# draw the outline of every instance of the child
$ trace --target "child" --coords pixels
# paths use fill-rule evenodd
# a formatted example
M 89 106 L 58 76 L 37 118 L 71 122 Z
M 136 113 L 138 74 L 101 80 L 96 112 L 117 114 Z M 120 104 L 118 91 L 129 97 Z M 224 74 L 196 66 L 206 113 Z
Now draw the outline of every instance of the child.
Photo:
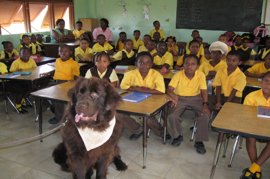
M 157 55 L 154 56 L 154 68 L 163 69 L 161 70 L 168 69 L 166 70 L 171 69 L 173 68 L 173 55 L 169 52 L 167 50 L 167 46 L 166 42 L 161 41 L 161 42 L 158 43 L 157 48 Z
M 31 55 L 35 55 L 37 53 L 35 45 L 31 43 L 30 37 L 26 34 L 22 35 L 22 37 L 21 43 L 18 47 L 17 49 L 19 52 L 21 48 L 24 47 L 29 48 Z
M 220 35 L 218 40 L 226 44 L 227 46 L 228 44 L 228 39 L 226 38 L 228 38 L 226 34 L 222 34 Z M 232 51 L 231 50 L 231 48 L 229 45 L 228 47 L 228 52 Z
M 261 170 L 262 165 L 270 158 L 270 143 L 269 139 L 266 143 L 266 146 L 260 151 L 262 151 L 259 155 L 258 157 L 257 153 L 256 142 L 256 138 L 252 137 L 247 137 L 246 140 L 246 146 L 247 150 L 251 163 L 250 167 L 243 170 L 243 175 L 239 178 L 244 179 L 257 179 L 261 178 L 262 175 Z M 263 76 L 262 85 L 262 89 L 252 92 L 245 97 L 244 103 L 245 105 L 256 106 L 264 106 L 269 107 L 270 105 L 269 101 L 270 97 L 270 90 L 269 92 L 270 86 L 270 72 L 268 72 Z
M 139 47 L 138 52 L 138 53 L 143 52 L 147 52 L 148 50 L 146 47 L 146 46 L 151 39 L 151 36 L 147 34 L 145 34 L 143 38 L 143 42 L 144 44 Z
M 156 54 L 157 56 L 156 43 L 154 40 L 149 40 L 147 44 L 146 43 L 146 48 L 149 53 L 154 57 Z
M 262 62 L 254 64 L 252 67 L 248 68 L 246 72 L 245 71 L 246 76 L 258 78 L 260 78 L 264 76 L 266 72 L 270 71 L 270 50 L 265 56 Z
M 83 38 L 81 39 L 80 40 L 80 46 L 75 49 L 75 58 L 77 62 L 81 61 L 82 62 L 90 62 L 92 61 L 93 53 L 92 49 L 89 47 L 89 43 L 88 43 L 87 39 Z
M 157 71 L 153 69 L 152 68 L 153 62 L 153 58 L 149 52 L 142 52 L 137 55 L 136 61 L 137 59 L 137 69 L 130 71 L 126 73 L 125 74 L 120 86 L 123 89 L 131 91 L 135 91 L 156 94 L 164 94 L 165 92 L 165 87 L 164 80 L 161 74 Z M 131 140 L 135 140 L 139 138 L 143 131 L 142 126 L 136 122 L 131 118 L 127 115 L 119 114 L 124 120 L 122 121 L 125 121 L 125 126 L 133 133 L 130 137 Z M 147 125 L 153 130 L 155 134 L 161 137 L 163 129 L 159 123 L 157 122 L 155 118 L 152 118 L 147 120 Z
M 56 83 L 61 83 L 69 80 L 73 80 L 77 78 L 80 74 L 80 68 L 78 62 L 77 62 L 71 57 L 72 53 L 72 52 L 69 46 L 64 44 L 59 46 L 59 54 L 60 58 L 57 58 L 55 64 L 55 72 L 53 78 L 55 81 L 56 79 Z M 53 103 L 55 111 L 55 117 L 48 120 L 50 121 L 47 121 L 51 124 L 57 124 L 62 118 L 63 112 L 64 114 L 65 104 L 62 102 L 58 101 L 54 101 Z
M 178 47 L 176 43 L 176 38 L 174 36 L 170 36 L 168 37 L 167 37 L 165 41 L 167 44 L 168 51 L 174 56 L 178 56 L 178 51 L 179 51 Z
M 267 53 L 268 54 L 270 51 L 270 37 L 268 37 L 265 41 L 265 47 L 260 50 L 258 54 L 258 58 L 259 60 L 263 60 Z
M 32 69 L 37 67 L 36 63 L 35 62 L 30 56 L 31 55 L 30 52 L 29 48 L 23 47 L 20 50 L 20 57 L 12 63 L 11 67 L 10 68 L 10 72 L 20 71 L 23 70 L 27 70 Z M 27 111 L 24 107 L 23 105 L 25 104 L 25 99 L 24 99 L 30 91 L 28 84 L 23 83 L 23 82 L 18 81 L 15 83 L 10 83 L 11 89 L 12 92 L 13 90 L 16 94 L 16 104 L 15 106 L 19 113 L 26 113 Z
M 156 21 L 153 22 L 154 29 L 151 30 L 149 34 L 152 38 L 154 38 L 154 34 L 155 32 L 159 32 L 160 38 L 157 40 L 161 41 L 164 40 L 165 36 L 165 34 L 164 30 L 160 28 L 160 22 L 156 20 Z
M 113 87 L 117 87 L 118 85 L 119 80 L 117 75 L 114 69 L 110 67 L 109 66 L 110 62 L 110 58 L 109 55 L 104 52 L 100 52 L 95 55 L 95 66 L 88 70 L 85 76 L 85 78 L 90 78 L 93 76 L 99 78 L 104 79 L 110 82 Z
M 160 33 L 158 32 L 154 32 L 153 37 L 152 39 L 157 43 L 159 43 L 160 41 L 164 41 L 159 39 L 161 39 Z
M 77 21 L 76 24 L 76 29 L 73 30 L 73 34 L 75 38 L 75 40 L 79 40 L 83 33 L 85 33 L 85 30 L 82 29 L 83 23 L 81 21 Z
M 119 51 L 123 50 L 124 48 L 124 44 L 127 38 L 126 32 L 120 32 L 119 35 L 119 39 L 116 44 L 115 47 L 116 45 L 116 50 Z
M 107 41 L 106 43 L 105 36 L 103 34 L 99 34 L 97 37 L 97 43 L 94 43 L 96 44 L 92 47 L 93 53 L 101 52 L 104 51 L 110 55 L 114 54 L 113 53 L 113 48 Z
M 36 42 L 40 47 L 42 52 L 41 53 L 42 55 L 46 54 L 44 52 L 44 48 L 43 35 L 41 34 L 36 34 Z
M 249 42 L 250 44 L 250 39 L 247 37 L 243 37 L 241 43 L 242 43 L 241 50 L 240 50 L 242 54 L 242 56 L 241 54 L 242 58 L 241 60 L 243 61 L 254 60 L 255 58 L 256 53 L 252 48 L 248 47 Z
M 203 62 L 207 60 L 205 58 L 202 54 L 201 56 L 199 52 L 200 47 L 200 43 L 196 40 L 191 40 L 193 41 L 189 42 L 189 52 L 187 52 L 183 55 L 179 57 L 176 63 L 175 69 L 181 69 L 182 64 L 183 65 L 185 57 L 189 54 L 197 55 L 197 56 L 199 59 L 200 60 L 199 65 L 203 63 Z
M 241 53 L 240 53 L 236 51 L 232 51 L 230 52 L 229 52 L 226 58 L 227 68 L 224 68 L 218 71 L 215 76 L 214 80 L 212 84 L 216 89 L 216 101 L 215 108 L 216 110 L 220 110 L 222 106 L 225 102 L 233 102 L 240 103 L 241 101 L 243 89 L 245 88 L 246 84 L 246 77 L 242 71 L 237 67 L 240 63 L 240 59 Z
M 35 34 L 32 34 L 31 37 L 31 43 L 33 44 L 33 48 L 37 49 L 36 50 L 36 54 L 39 54 L 43 51 L 42 50 L 38 43 L 37 44 L 37 39 Z
M 136 52 L 138 51 L 139 47 L 144 45 L 144 41 L 140 38 L 141 33 L 140 30 L 134 30 L 133 34 L 134 36 L 132 40 L 133 41 L 134 49 Z
M 211 58 L 211 54 L 209 50 L 210 45 L 206 45 L 204 48 L 204 55 L 206 59 L 206 60 L 210 60 Z
M 209 61 L 205 61 L 200 65 L 199 70 L 203 72 L 206 76 L 206 80 L 210 80 L 214 78 L 217 71 L 219 71 L 219 70 L 227 67 L 226 62 L 221 59 L 225 56 L 227 56 L 226 55 L 228 51 L 228 46 L 224 43 L 219 41 L 215 41 L 217 42 L 214 42 L 210 45 L 209 50 L 211 54 L 211 58 Z
M 20 56 L 19 55 L 19 54 L 17 50 L 13 48 L 13 46 L 12 42 L 8 41 L 3 41 L 2 43 L 4 50 L 2 51 L 0 51 L 0 60 L 5 60 L 6 65 L 9 67 L 10 67 L 11 63 Z
M 199 42 L 199 48 L 198 55 L 204 56 L 204 52 L 203 41 L 202 36 L 201 38 L 200 34 L 198 30 L 193 30 L 191 36 L 193 41 L 194 40 L 195 40 Z M 189 49 L 190 45 L 190 42 L 186 44 L 186 54 L 191 54 Z
M 191 54 L 186 57 L 184 61 L 184 69 L 176 73 L 172 78 L 169 84 L 167 92 L 171 98 L 172 102 L 172 107 L 169 113 L 168 118 L 168 130 L 169 134 L 173 137 L 172 146 L 179 146 L 183 140 L 183 133 L 181 123 L 183 119 L 182 115 L 187 108 L 192 110 L 196 115 L 197 126 L 196 137 L 195 145 L 194 146 L 199 154 L 204 154 L 206 151 L 203 142 L 208 140 L 208 124 L 210 113 L 208 106 L 208 99 L 206 82 L 205 75 L 201 71 L 197 70 L 199 66 L 199 58 L 195 55 Z
M 236 34 L 233 38 L 233 42 L 234 44 L 235 45 L 231 46 L 231 50 L 233 51 L 237 51 L 240 47 L 241 48 L 242 43 L 241 36 L 237 35 Z
M 135 52 L 133 50 L 133 43 L 131 39 L 127 39 L 125 42 L 125 46 L 123 50 L 119 51 L 115 54 L 114 54 L 112 58 L 113 58 L 114 62 L 111 64 L 111 68 L 112 66 L 113 68 L 118 65 L 135 65 Z

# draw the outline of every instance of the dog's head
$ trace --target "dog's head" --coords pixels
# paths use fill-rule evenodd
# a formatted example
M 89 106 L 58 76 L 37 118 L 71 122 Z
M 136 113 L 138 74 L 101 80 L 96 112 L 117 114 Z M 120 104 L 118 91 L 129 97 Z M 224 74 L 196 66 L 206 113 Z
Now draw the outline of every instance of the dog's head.
M 117 104 L 121 101 L 121 97 L 107 81 L 93 77 L 89 79 L 81 78 L 77 78 L 76 84 L 69 92 L 68 94 L 71 99 L 70 104 L 69 102 L 70 107 L 69 109 L 74 119 L 77 126 L 82 127 L 100 128 L 101 129 L 108 126 L 108 122 L 112 119 L 115 114 Z

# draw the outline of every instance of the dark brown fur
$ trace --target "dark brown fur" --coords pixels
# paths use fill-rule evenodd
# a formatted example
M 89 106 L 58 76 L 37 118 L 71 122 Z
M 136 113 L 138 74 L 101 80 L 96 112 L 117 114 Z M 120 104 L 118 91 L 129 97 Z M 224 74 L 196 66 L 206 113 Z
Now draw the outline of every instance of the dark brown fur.
M 91 177 L 94 168 L 96 168 L 96 178 L 106 178 L 107 169 L 110 163 L 114 162 L 118 170 L 125 170 L 127 167 L 121 160 L 119 153 L 119 148 L 117 144 L 122 133 L 123 125 L 117 118 L 113 133 L 109 140 L 97 148 L 87 151 L 76 128 L 76 127 L 90 127 L 95 129 L 98 131 L 104 131 L 109 125 L 110 120 L 115 116 L 117 104 L 120 102 L 121 98 L 119 94 L 114 90 L 108 82 L 95 78 L 87 79 L 79 78 L 76 83 L 75 87 L 69 91 L 69 96 L 71 100 L 68 105 L 64 114 L 63 121 L 67 121 L 66 125 L 62 129 L 61 134 L 62 132 L 63 143 L 59 144 L 57 148 L 53 151 L 53 156 L 56 163 L 60 164 L 63 170 L 71 170 L 74 178 L 82 179 Z M 82 112 L 90 116 L 96 112 L 98 109 L 99 113 L 96 121 L 92 121 L 88 122 L 82 121 L 75 123 L 75 114 Z

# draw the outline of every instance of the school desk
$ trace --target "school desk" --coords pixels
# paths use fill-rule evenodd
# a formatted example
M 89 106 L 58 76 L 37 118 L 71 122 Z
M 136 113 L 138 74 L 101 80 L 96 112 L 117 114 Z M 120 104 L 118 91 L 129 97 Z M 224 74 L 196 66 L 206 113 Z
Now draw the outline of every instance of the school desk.
M 247 82 L 246 86 L 248 87 L 257 88 L 261 88 L 262 79 L 260 78 L 247 77 L 246 80 L 247 78 Z
M 50 57 L 43 56 L 39 57 L 41 58 L 39 62 L 36 62 L 37 66 L 43 65 L 48 63 L 52 63 L 56 61 L 56 58 L 54 57 Z
M 252 137 L 269 140 L 270 138 L 270 119 L 258 118 L 257 115 L 257 107 L 228 102 L 224 104 L 222 108 L 214 120 L 212 124 L 212 128 L 219 133 L 215 151 L 214 158 L 210 178 L 213 178 L 218 161 L 221 147 L 223 140 L 224 134 L 227 133 L 233 134 L 240 135 L 244 137 Z
M 58 58 L 59 56 L 58 49 L 61 44 L 65 44 L 69 46 L 70 46 L 70 47 L 72 51 L 74 56 L 75 48 L 79 46 L 79 41 L 74 41 L 76 42 L 68 43 L 44 43 L 44 50 L 45 56 L 53 57 Z
M 8 112 L 7 109 L 7 102 L 11 102 L 10 103 L 17 112 L 19 113 L 11 99 L 7 93 L 7 91 L 5 87 L 5 83 L 8 81 L 23 81 L 30 84 L 30 88 L 32 89 L 34 88 L 37 81 L 50 77 L 53 73 L 54 71 L 54 67 L 47 65 L 42 65 L 33 69 L 23 70 L 32 73 L 29 75 L 19 75 L 21 76 L 15 75 L 11 76 L 9 75 L 13 73 L 2 75 L 0 75 L 0 80 L 2 81 L 3 91 L 5 98 L 5 102 L 6 112 Z
M 165 95 L 153 95 L 143 101 L 138 103 L 134 103 L 125 101 L 121 102 L 117 108 L 117 111 L 121 113 L 127 113 L 125 114 L 135 115 L 143 117 L 143 144 L 142 142 L 143 148 L 143 169 L 146 165 L 147 143 L 147 130 L 146 126 L 148 118 L 154 116 L 161 111 L 163 116 L 164 122 L 164 144 L 166 139 L 167 109 L 169 103 L 168 96 L 164 94 Z M 30 93 L 39 100 L 39 104 L 39 114 L 38 118 L 39 124 L 39 133 L 42 134 L 42 119 L 43 121 L 42 112 L 42 100 L 45 99 L 56 100 L 66 102 L 70 101 L 69 100 L 67 93 L 75 84 L 74 80 L 69 82 L 67 82 L 57 85 L 53 86 Z

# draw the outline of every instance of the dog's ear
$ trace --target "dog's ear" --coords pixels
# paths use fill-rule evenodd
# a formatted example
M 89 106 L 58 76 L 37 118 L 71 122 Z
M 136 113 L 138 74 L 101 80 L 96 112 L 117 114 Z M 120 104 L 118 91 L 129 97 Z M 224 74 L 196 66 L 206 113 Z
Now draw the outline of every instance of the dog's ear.
M 80 85 L 80 83 L 86 79 L 82 77 L 78 77 L 73 88 L 71 88 L 68 92 L 68 96 L 71 100 L 71 103 L 74 104 L 76 103 L 76 94 L 78 90 L 78 88 Z
M 115 109 L 117 105 L 121 100 L 121 96 L 118 93 L 108 82 L 104 80 L 103 83 L 103 84 L 105 88 L 106 93 L 105 104 L 105 109 L 108 110 Z

